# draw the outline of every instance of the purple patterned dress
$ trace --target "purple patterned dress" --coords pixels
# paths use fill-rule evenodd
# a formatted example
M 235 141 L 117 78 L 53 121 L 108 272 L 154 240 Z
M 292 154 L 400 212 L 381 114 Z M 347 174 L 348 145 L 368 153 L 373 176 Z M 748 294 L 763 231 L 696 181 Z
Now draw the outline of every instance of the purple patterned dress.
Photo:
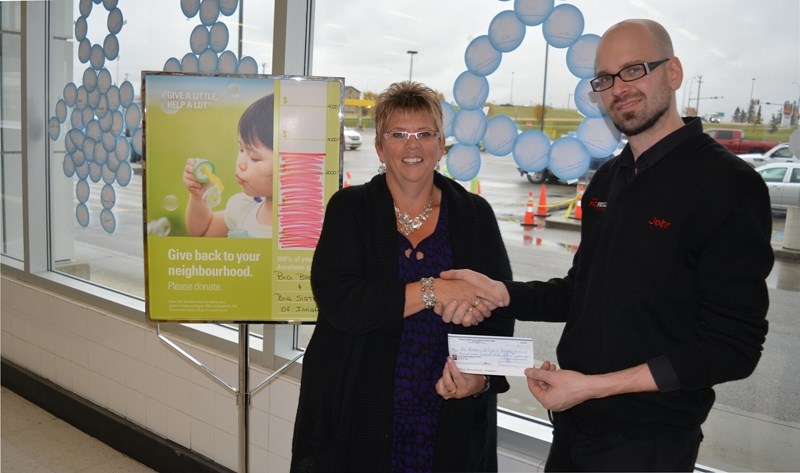
M 391 460 L 391 472 L 418 472 L 431 471 L 433 462 L 436 431 L 442 399 L 435 391 L 435 384 L 440 377 L 448 355 L 447 334 L 452 332 L 453 325 L 444 323 L 431 309 L 425 309 L 404 319 L 399 351 L 396 359 L 393 405 L 393 440 Z M 408 283 L 418 281 L 423 277 L 437 277 L 441 271 L 452 269 L 453 259 L 448 224 L 447 206 L 443 194 L 438 222 L 433 233 L 414 248 L 406 237 L 398 232 L 399 250 L 399 278 L 401 282 Z

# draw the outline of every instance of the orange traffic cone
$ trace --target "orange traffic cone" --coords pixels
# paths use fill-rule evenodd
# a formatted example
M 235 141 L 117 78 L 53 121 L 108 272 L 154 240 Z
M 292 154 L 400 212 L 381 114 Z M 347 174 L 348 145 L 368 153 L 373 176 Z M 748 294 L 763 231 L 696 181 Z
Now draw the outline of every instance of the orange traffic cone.
M 523 221 L 521 224 L 523 226 L 535 226 L 534 217 L 533 193 L 529 191 L 529 197 L 526 208 Z
M 352 184 L 350 183 L 351 175 L 349 171 L 347 172 L 346 173 L 346 177 L 343 183 L 343 187 L 348 187 Z
M 537 210 L 535 216 L 538 217 L 548 217 L 552 214 L 547 213 L 546 192 L 546 187 L 544 183 L 542 183 L 540 189 L 540 195 Z
M 581 204 L 582 196 L 585 190 L 585 185 L 577 185 L 577 191 L 574 212 L 570 218 L 577 220 L 582 220 L 582 206 Z

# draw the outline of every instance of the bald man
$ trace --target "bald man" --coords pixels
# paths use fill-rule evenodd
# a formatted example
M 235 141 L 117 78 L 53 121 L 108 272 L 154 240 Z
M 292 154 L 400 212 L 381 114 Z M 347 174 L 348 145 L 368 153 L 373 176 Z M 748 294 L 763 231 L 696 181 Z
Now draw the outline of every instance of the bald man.
M 625 20 L 606 30 L 598 46 L 592 87 L 618 129 L 629 137 L 625 150 L 598 170 L 582 197 L 582 241 L 567 276 L 547 281 L 493 281 L 472 271 L 449 271 L 443 277 L 462 278 L 493 291 L 498 299 L 510 304 L 495 313 L 523 320 L 567 322 L 556 352 L 561 370 L 549 361 L 526 371 L 529 389 L 539 402 L 552 413 L 554 436 L 546 466 L 547 471 L 616 470 L 693 471 L 702 438 L 701 428 L 714 402 L 713 385 L 749 376 L 756 367 L 767 332 L 768 293 L 765 281 L 772 267 L 770 201 L 765 183 L 751 168 L 704 133 L 699 118 L 680 118 L 675 93 L 683 81 L 683 71 L 666 30 L 651 20 Z

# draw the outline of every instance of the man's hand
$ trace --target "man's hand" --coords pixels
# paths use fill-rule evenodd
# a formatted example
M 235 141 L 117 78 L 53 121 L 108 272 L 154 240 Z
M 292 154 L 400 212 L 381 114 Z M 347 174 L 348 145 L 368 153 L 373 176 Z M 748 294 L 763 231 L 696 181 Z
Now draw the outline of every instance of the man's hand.
M 480 273 L 467 269 L 457 269 L 455 270 L 450 270 L 440 273 L 440 278 L 444 280 L 460 280 L 465 281 L 474 286 L 481 292 L 480 296 L 495 307 L 506 307 L 510 301 L 510 296 L 505 286 L 502 282 L 496 281 Z
M 529 368 L 525 370 L 529 389 L 534 396 L 545 408 L 555 412 L 560 412 L 566 410 L 590 399 L 602 398 L 620 394 L 639 392 L 652 392 L 657 391 L 657 387 L 647 364 L 643 364 L 630 368 L 610 373 L 598 375 L 587 375 L 571 370 L 557 370 L 555 365 L 546 360 L 540 368 Z

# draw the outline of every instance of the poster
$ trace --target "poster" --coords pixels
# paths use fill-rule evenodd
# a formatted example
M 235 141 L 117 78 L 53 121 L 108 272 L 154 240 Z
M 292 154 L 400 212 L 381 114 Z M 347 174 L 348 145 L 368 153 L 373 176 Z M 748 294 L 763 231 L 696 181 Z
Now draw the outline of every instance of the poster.
M 144 109 L 143 164 L 144 190 L 146 314 L 151 321 L 166 322 L 315 322 L 317 313 L 310 286 L 310 267 L 328 199 L 339 188 L 342 160 L 343 78 L 253 75 L 207 75 L 143 71 L 142 100 Z

